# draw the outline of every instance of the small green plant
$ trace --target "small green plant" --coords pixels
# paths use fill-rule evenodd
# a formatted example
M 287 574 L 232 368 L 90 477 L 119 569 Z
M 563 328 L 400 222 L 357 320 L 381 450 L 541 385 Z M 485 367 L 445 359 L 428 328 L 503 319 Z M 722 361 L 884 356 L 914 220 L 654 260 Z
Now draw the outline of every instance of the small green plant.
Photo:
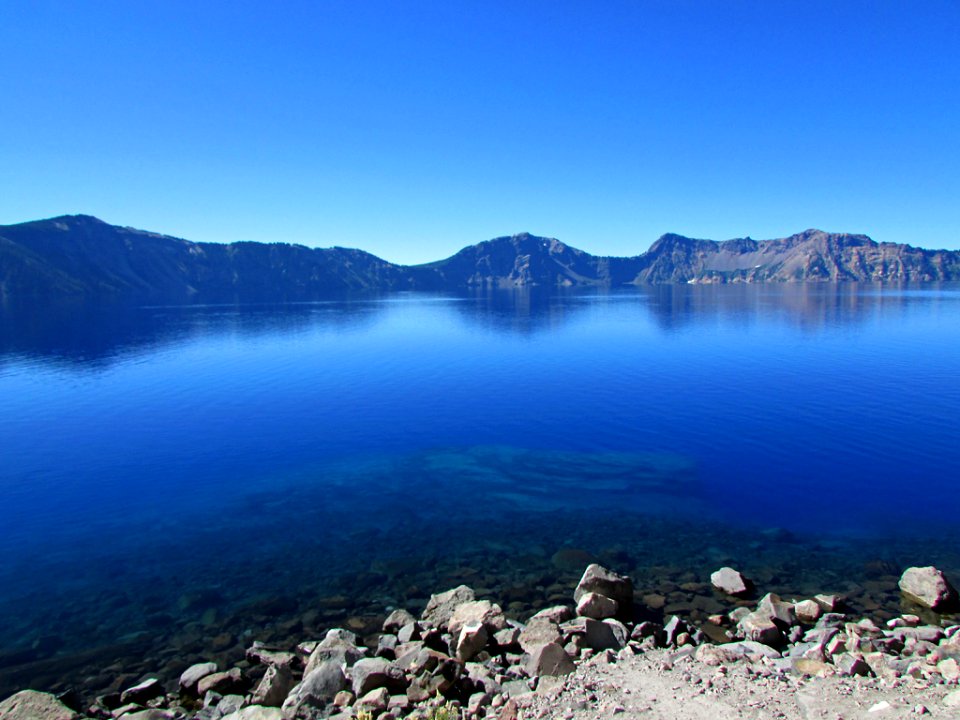
M 428 720 L 460 720 L 460 712 L 458 707 L 449 702 L 446 703 L 446 704 L 433 709 L 428 716 Z
M 356 716 L 356 720 L 373 720 L 373 714 L 371 710 L 365 708 L 357 709 Z

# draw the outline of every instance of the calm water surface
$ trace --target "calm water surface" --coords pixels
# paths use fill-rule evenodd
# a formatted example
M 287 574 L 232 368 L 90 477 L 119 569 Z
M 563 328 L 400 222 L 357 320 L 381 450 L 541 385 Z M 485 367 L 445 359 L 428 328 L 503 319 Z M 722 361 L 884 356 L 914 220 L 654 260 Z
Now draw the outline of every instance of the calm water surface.
M 584 552 L 659 584 L 656 567 L 693 572 L 698 581 L 721 561 L 734 561 L 790 591 L 813 590 L 820 583 L 894 574 L 907 561 L 956 567 L 960 456 L 960 287 L 889 288 L 851 286 L 671 287 L 607 293 L 502 292 L 458 297 L 400 295 L 277 307 L 5 307 L 0 318 L 0 689 L 32 684 L 98 686 L 94 665 L 148 650 L 155 665 L 211 655 L 211 638 L 233 627 L 226 655 L 285 621 L 288 634 L 304 636 L 339 617 L 371 615 L 388 604 L 412 604 L 462 578 L 507 594 L 513 581 L 518 604 L 546 603 L 554 576 L 570 572 L 556 551 Z

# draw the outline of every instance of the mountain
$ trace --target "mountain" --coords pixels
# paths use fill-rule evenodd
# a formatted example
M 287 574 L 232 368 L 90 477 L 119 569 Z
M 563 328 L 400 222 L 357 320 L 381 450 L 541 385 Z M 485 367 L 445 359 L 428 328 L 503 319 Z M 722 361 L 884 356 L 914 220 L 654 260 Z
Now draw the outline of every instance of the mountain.
M 960 279 L 960 251 L 935 251 L 888 243 L 876 243 L 864 235 L 832 234 L 812 229 L 784 239 L 759 241 L 748 238 L 724 241 L 698 240 L 671 234 L 662 236 L 646 253 L 633 257 L 599 257 L 571 247 L 557 240 L 522 234 L 490 240 L 466 248 L 444 260 L 417 266 L 396 265 L 360 250 L 337 247 L 322 249 L 279 243 L 199 243 L 130 228 L 114 226 L 90 216 L 75 215 L 0 227 L 0 296 L 8 299 L 25 297 L 126 296 L 175 302 L 296 301 L 356 291 L 431 290 L 532 286 L 620 286 L 625 284 L 838 281 L 917 282 Z

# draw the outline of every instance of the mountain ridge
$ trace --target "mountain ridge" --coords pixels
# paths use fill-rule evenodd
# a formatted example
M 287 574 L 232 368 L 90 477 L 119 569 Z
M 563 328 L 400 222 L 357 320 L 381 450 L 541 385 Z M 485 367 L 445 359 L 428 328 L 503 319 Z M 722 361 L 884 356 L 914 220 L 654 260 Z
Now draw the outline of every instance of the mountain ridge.
M 494 238 L 464 248 L 447 258 L 418 265 L 397 265 L 359 249 L 339 247 L 317 248 L 280 242 L 204 243 L 107 223 L 90 215 L 67 215 L 0 227 L 0 295 L 5 298 L 43 296 L 131 296 L 178 301 L 295 301 L 349 291 L 449 290 L 535 286 L 610 286 L 668 283 L 841 282 L 918 282 L 960 280 L 960 251 L 928 250 L 907 245 L 875 242 L 866 235 L 808 230 L 783 238 L 759 241 L 748 237 L 720 241 L 690 238 L 670 232 L 660 237 L 646 252 L 627 257 L 593 255 L 556 239 L 524 233 Z

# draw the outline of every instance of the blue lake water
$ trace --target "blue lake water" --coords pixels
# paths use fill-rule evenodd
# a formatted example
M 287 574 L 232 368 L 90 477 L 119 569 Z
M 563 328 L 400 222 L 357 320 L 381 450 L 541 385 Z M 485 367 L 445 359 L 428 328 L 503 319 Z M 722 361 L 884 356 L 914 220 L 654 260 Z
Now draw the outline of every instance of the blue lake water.
M 354 616 L 357 628 L 388 605 L 408 605 L 464 580 L 522 608 L 545 604 L 578 575 L 578 559 L 592 556 L 634 576 L 640 590 L 677 587 L 682 579 L 701 581 L 721 562 L 734 562 L 783 592 L 845 591 L 867 610 L 889 611 L 892 577 L 910 562 L 957 570 L 960 450 L 960 287 L 798 286 L 663 287 L 613 292 L 499 292 L 460 296 L 391 295 L 278 307 L 25 306 L 0 309 L 0 690 L 30 685 L 100 687 L 95 668 L 114 658 L 138 671 L 241 651 L 251 639 L 305 638 L 336 621 Z

